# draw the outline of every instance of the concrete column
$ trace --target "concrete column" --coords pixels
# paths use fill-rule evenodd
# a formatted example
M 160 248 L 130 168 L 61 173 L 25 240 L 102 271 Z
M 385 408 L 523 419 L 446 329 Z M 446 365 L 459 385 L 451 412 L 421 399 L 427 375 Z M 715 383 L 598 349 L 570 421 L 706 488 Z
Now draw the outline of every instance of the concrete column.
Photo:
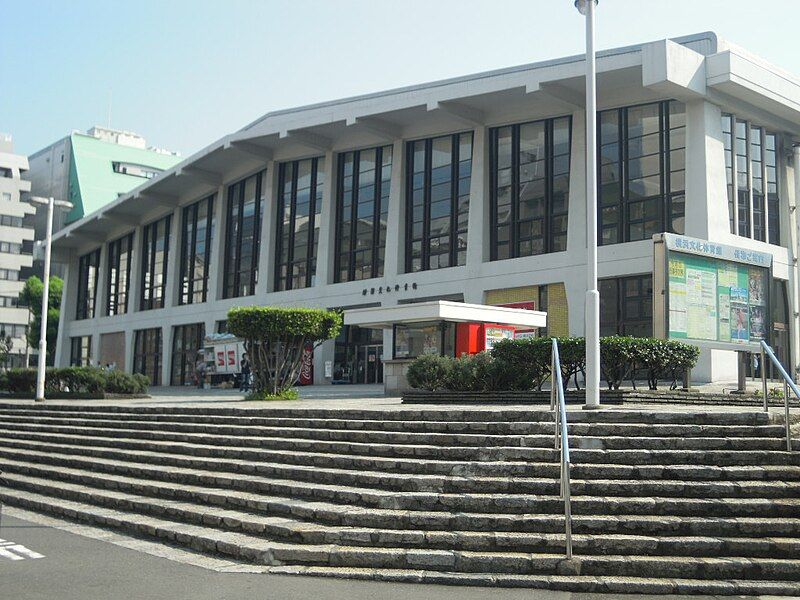
M 125 355 L 125 364 L 120 366 L 126 373 L 133 373 L 134 364 L 135 342 L 135 335 L 133 330 L 127 327 L 124 332 L 125 346 L 126 350 Z
M 107 316 L 107 308 L 108 296 L 107 292 L 108 276 L 108 269 L 109 259 L 108 244 L 104 242 L 100 247 L 100 254 L 97 278 L 97 285 L 95 299 L 95 303 L 94 318 L 96 319 L 100 317 Z M 93 354 L 94 352 L 94 344 L 93 346 Z
M 325 153 L 324 176 L 324 184 L 322 192 L 322 204 L 319 225 L 320 230 L 318 239 L 315 285 L 320 286 L 333 283 L 333 276 L 335 252 L 335 229 L 336 225 L 335 196 L 335 162 L 336 154 L 329 150 Z
M 405 214 L 404 175 L 405 169 L 404 142 L 401 138 L 394 142 L 392 152 L 392 165 L 387 222 L 386 243 L 384 269 L 384 278 L 388 281 L 394 281 L 399 274 L 405 272 Z
M 130 314 L 140 310 L 141 283 L 142 254 L 143 250 L 142 245 L 142 226 L 136 226 L 133 231 L 130 274 L 128 303 L 127 312 Z
M 796 144 L 793 147 L 793 158 L 794 194 L 787 197 L 789 222 L 787 242 L 789 262 L 789 277 L 788 286 L 790 314 L 790 350 L 792 370 L 790 374 L 796 381 L 800 372 L 800 275 L 798 261 L 798 228 L 797 207 L 800 200 L 800 145 Z M 778 165 L 782 154 L 778 153 Z
M 685 235 L 709 240 L 712 233 L 729 232 L 728 204 L 724 150 L 721 121 L 721 111 L 719 107 L 703 100 L 686 103 L 686 200 Z
M 163 386 L 170 386 L 170 380 L 172 360 L 173 337 L 174 327 L 168 325 L 162 326 L 162 362 L 161 367 L 162 375 L 161 377 Z
M 220 185 L 215 196 L 213 210 L 213 234 L 210 247 L 209 266 L 208 293 L 208 303 L 221 298 L 224 262 L 225 225 L 224 221 L 225 209 L 227 202 L 224 185 Z
M 587 255 L 586 200 L 586 175 L 585 160 L 586 128 L 584 111 L 580 109 L 572 112 L 570 167 L 570 177 L 568 215 L 567 254 L 575 258 L 574 262 L 579 265 L 585 264 Z M 577 269 L 565 270 L 563 278 L 568 303 L 568 333 L 573 336 L 583 336 L 585 324 L 585 303 L 586 295 L 585 268 L 581 266 Z M 598 276 L 603 277 L 601 264 Z
M 178 207 L 173 211 L 170 225 L 169 238 L 169 244 L 167 254 L 167 266 L 166 279 L 164 293 L 164 307 L 166 308 L 178 305 L 178 294 L 180 287 L 178 282 L 180 275 L 180 266 L 181 226 L 182 208 Z
M 69 325 L 75 318 L 77 295 L 78 260 L 74 251 L 69 251 L 64 272 L 61 307 L 54 363 L 55 367 L 65 367 L 69 365 L 70 353 Z
M 325 341 L 314 350 L 313 361 L 313 381 L 315 385 L 322 385 L 331 383 L 331 378 L 325 377 L 325 361 L 333 362 L 335 350 L 335 339 Z
M 266 173 L 262 181 L 263 197 L 262 217 L 260 234 L 258 279 L 255 291 L 258 297 L 263 298 L 273 289 L 275 268 L 274 252 L 277 211 L 278 162 L 270 161 L 266 168 Z
M 468 222 L 467 261 L 467 277 L 471 278 L 479 276 L 482 264 L 490 259 L 490 231 L 488 223 L 490 223 L 489 154 L 488 128 L 484 126 L 476 126 L 473 135 L 472 165 Z M 472 302 L 476 299 L 467 299 L 467 290 L 465 290 L 465 301 Z M 481 297 L 476 302 L 482 302 L 482 292 L 478 291 Z

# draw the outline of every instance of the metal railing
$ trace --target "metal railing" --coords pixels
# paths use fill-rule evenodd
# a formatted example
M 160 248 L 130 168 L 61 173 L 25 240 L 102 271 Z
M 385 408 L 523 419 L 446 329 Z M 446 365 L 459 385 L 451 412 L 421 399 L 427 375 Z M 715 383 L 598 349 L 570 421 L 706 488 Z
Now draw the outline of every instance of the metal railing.
M 551 401 L 550 410 L 554 411 L 555 429 L 555 449 L 560 449 L 560 497 L 564 502 L 566 558 L 571 559 L 573 555 L 572 538 L 572 527 L 570 481 L 570 457 L 566 415 L 566 409 L 560 360 L 557 340 L 553 338 L 552 343 L 551 368 Z
M 768 398 L 766 360 L 767 357 L 780 374 L 783 381 L 783 391 L 785 415 L 785 429 L 786 447 L 787 451 L 792 451 L 792 446 L 790 424 L 789 389 L 791 389 L 797 399 L 800 400 L 800 390 L 781 364 L 768 344 L 763 339 L 760 343 L 761 349 L 761 357 L 760 366 L 762 383 L 763 405 L 764 412 L 768 412 Z

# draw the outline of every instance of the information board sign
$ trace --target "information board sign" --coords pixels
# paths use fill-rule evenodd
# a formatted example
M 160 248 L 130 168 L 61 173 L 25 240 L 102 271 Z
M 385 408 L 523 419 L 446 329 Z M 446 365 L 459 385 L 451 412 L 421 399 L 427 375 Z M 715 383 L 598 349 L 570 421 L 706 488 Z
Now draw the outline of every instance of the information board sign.
M 705 347 L 739 350 L 749 350 L 757 348 L 760 341 L 766 339 L 770 319 L 769 308 L 769 296 L 772 258 L 771 254 L 754 251 L 672 234 L 663 234 L 654 240 L 654 332 L 656 337 L 686 341 Z

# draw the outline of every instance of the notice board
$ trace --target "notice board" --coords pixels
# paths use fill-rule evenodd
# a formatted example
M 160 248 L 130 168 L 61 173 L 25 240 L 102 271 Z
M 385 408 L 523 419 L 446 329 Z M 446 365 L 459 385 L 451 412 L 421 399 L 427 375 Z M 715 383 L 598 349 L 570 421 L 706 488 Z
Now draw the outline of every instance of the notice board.
M 761 339 L 766 341 L 769 321 L 772 254 L 671 234 L 662 234 L 654 237 L 654 332 L 656 337 L 690 342 L 699 346 L 723 349 L 742 350 L 756 350 Z

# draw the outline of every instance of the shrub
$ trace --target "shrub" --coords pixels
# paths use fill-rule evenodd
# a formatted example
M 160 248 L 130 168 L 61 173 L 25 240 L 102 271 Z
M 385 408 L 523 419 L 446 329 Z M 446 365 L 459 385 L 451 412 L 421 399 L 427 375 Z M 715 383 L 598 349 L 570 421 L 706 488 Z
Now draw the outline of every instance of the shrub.
M 68 391 L 69 395 L 96 397 L 106 393 L 129 394 L 139 394 L 146 393 L 150 381 L 146 376 L 137 374 L 133 375 L 118 370 L 108 371 L 94 367 L 47 368 L 45 375 L 45 394 L 62 393 Z M 35 369 L 9 369 L 0 378 L 0 389 L 15 395 L 33 396 L 35 392 L 37 373 Z
M 490 352 L 492 358 L 502 361 L 503 365 L 498 367 L 496 374 L 513 386 L 509 389 L 530 389 L 541 390 L 543 384 L 550 375 L 551 342 L 549 338 L 527 338 L 515 340 L 502 340 L 495 345 Z
M 552 338 L 529 338 L 517 340 L 502 340 L 495 345 L 491 352 L 456 359 L 436 356 L 419 357 L 409 366 L 408 381 L 412 387 L 431 390 L 472 391 L 541 390 L 543 384 L 551 375 Z M 610 389 L 618 389 L 623 381 L 630 377 L 635 389 L 635 374 L 645 369 L 650 389 L 656 389 L 659 379 L 671 380 L 671 389 L 675 389 L 680 378 L 695 365 L 699 354 L 699 348 L 681 342 L 655 339 L 613 336 L 600 339 L 601 375 Z M 571 377 L 578 387 L 578 373 L 585 373 L 585 340 L 581 338 L 557 338 L 563 378 L 566 385 Z
M 445 389 L 449 381 L 454 359 L 432 354 L 418 357 L 409 365 L 407 373 L 407 380 L 410 386 L 414 388 L 432 391 L 439 389 Z
M 277 396 L 290 389 L 298 379 L 302 365 L 303 353 L 307 345 L 315 346 L 325 340 L 337 337 L 342 325 L 342 316 L 339 312 L 320 309 L 306 309 L 251 306 L 232 308 L 228 314 L 228 330 L 244 340 L 244 347 L 249 356 L 253 375 L 254 392 L 264 392 L 272 396 Z

